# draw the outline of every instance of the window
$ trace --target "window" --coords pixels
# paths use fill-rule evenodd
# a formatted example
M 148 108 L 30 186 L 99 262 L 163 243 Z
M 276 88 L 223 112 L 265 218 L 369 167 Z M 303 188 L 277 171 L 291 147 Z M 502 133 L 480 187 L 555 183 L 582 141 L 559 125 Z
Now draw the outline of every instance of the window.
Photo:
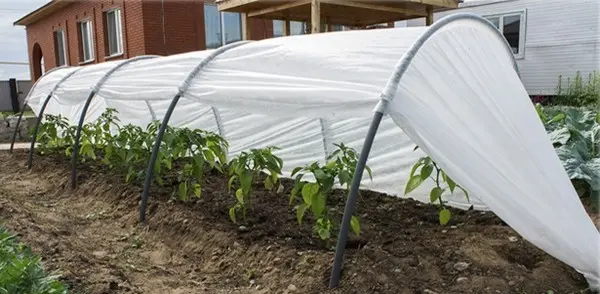
M 219 12 L 216 5 L 212 4 L 205 4 L 204 7 L 205 27 L 206 41 L 206 47 L 209 49 L 213 49 L 228 44 L 242 40 L 242 31 L 241 16 L 239 13 L 227 12 Z
M 119 55 L 123 53 L 122 29 L 121 18 L 121 13 L 120 9 L 115 9 L 106 12 L 105 16 L 106 26 L 106 40 L 108 45 L 107 47 L 109 56 Z
M 65 33 L 63 30 L 57 30 L 59 31 L 55 31 L 54 36 L 55 46 L 56 58 L 56 62 L 57 66 L 62 66 L 67 65 L 66 41 Z
M 504 36 L 516 57 L 524 57 L 525 25 L 525 13 L 523 10 L 522 12 L 510 13 L 499 15 L 485 16 L 485 18 L 493 24 Z
M 82 62 L 86 62 L 90 61 L 94 59 L 94 49 L 93 32 L 92 25 L 91 21 L 84 21 L 79 23 L 80 48 L 80 58 Z
M 306 26 L 307 28 L 306 22 L 292 21 L 290 21 L 290 35 L 301 35 L 306 33 Z M 281 20 L 273 20 L 274 37 L 281 37 L 285 35 L 284 29 L 285 25 L 285 21 Z

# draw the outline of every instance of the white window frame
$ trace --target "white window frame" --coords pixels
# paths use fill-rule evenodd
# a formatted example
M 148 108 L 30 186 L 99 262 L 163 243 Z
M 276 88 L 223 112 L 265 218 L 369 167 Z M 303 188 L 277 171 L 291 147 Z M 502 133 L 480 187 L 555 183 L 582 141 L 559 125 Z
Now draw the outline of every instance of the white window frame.
M 121 8 L 115 8 L 106 11 L 106 34 L 107 46 L 109 58 L 114 56 L 118 56 L 123 54 L 123 48 L 122 29 Z M 114 20 L 115 18 L 115 25 L 116 33 L 115 31 L 117 41 L 116 48 L 116 52 L 110 52 L 110 40 L 109 23 L 108 25 L 109 19 L 108 15 L 113 12 L 115 15 Z
M 62 48 L 64 59 L 64 64 L 59 64 L 60 60 L 60 56 L 58 51 L 56 52 L 57 56 L 57 67 L 68 66 L 69 62 L 69 60 L 67 52 L 67 45 L 68 43 L 66 39 L 67 37 L 66 33 L 64 29 L 59 29 L 54 32 L 55 34 L 59 34 L 59 32 L 62 36 Z M 58 41 L 56 36 L 54 36 L 55 42 L 57 42 Z M 59 50 L 58 46 L 56 46 L 56 50 Z M 58 45 L 58 44 L 59 43 L 55 44 Z
M 501 13 L 492 14 L 488 15 L 483 15 L 482 17 L 488 20 L 495 18 L 498 18 L 499 25 L 498 29 L 503 36 L 504 22 L 504 18 L 512 16 L 520 16 L 519 37 L 519 44 L 518 53 L 514 55 L 516 59 L 525 59 L 526 23 L 526 9 L 522 9 L 524 10 L 513 11 Z
M 82 63 L 90 62 L 95 60 L 94 39 L 94 35 L 93 24 L 91 20 L 86 20 L 79 22 L 79 28 L 81 36 L 82 56 Z M 89 55 L 87 59 L 86 57 L 86 51 L 83 33 L 84 29 L 84 25 L 87 25 L 87 32 L 88 38 L 87 42 L 90 48 L 89 47 L 90 57 Z

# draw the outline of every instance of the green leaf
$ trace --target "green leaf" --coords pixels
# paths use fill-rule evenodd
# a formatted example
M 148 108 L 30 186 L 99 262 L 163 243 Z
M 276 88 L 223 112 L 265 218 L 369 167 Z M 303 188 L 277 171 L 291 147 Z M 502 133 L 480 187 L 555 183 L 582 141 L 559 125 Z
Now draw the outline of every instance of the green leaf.
M 423 166 L 420 173 L 421 180 L 426 180 L 432 173 L 433 169 L 433 165 L 431 164 L 427 164 Z
M 228 192 L 231 192 L 231 188 L 233 183 L 237 178 L 238 177 L 234 175 L 232 176 L 231 176 L 228 182 Z
M 236 218 L 236 207 L 232 207 L 229 209 L 229 213 L 230 219 L 231 219 L 233 223 L 237 223 Z
M 266 177 L 264 184 L 265 188 L 265 189 L 270 190 L 272 189 L 274 184 L 273 185 L 273 181 L 271 177 Z
M 245 205 L 244 200 L 244 194 L 242 189 L 240 187 L 238 190 L 237 188 L 235 195 L 238 202 L 239 203 L 243 205 L 244 203 Z
M 196 197 L 200 198 L 202 194 L 201 185 L 197 183 L 196 183 L 193 185 L 194 189 L 194 193 Z
M 249 194 L 249 192 L 251 188 L 253 177 L 253 172 L 250 170 L 245 170 L 241 175 L 240 180 L 240 184 L 244 194 L 245 195 Z
M 298 167 L 294 168 L 291 174 L 291 178 L 292 177 L 298 172 L 304 168 L 302 167 Z
M 365 165 L 365 168 L 369 176 L 371 181 L 373 180 L 372 173 L 372 171 L 370 167 Z
M 417 188 L 422 184 L 423 180 L 420 175 L 417 174 L 410 178 L 406 185 L 405 191 L 404 195 L 406 196 L 407 194 L 411 192 Z
M 349 172 L 345 170 L 341 170 L 338 175 L 338 180 L 339 178 L 340 185 L 350 184 L 351 178 L 350 179 L 350 174 Z
M 352 229 L 354 233 L 358 236 L 360 235 L 360 224 L 358 219 L 356 216 L 352 216 L 351 219 L 350 224 Z
M 306 204 L 311 205 L 313 195 L 315 195 L 319 193 L 319 185 L 315 183 L 306 183 L 302 188 L 302 195 L 303 199 Z
M 310 204 L 314 215 L 318 218 L 321 217 L 325 208 L 325 196 L 321 193 L 316 193 L 312 195 L 311 202 Z
M 453 193 L 457 185 L 456 184 L 453 179 L 452 179 L 444 172 L 442 172 L 445 182 L 448 184 L 450 192 Z
M 451 214 L 450 210 L 446 209 L 444 209 L 439 212 L 439 218 L 440 224 L 444 225 L 448 223 L 451 218 Z
M 317 169 L 313 172 L 314 174 L 316 179 L 320 182 L 328 178 L 327 174 L 321 169 Z
M 308 209 L 309 205 L 305 203 L 301 204 L 296 207 L 296 214 L 299 225 L 300 224 L 302 223 L 302 220 L 306 210 Z
M 431 203 L 435 203 L 441 196 L 444 190 L 442 188 L 438 187 L 434 187 L 430 192 L 430 201 Z
M 564 120 L 566 116 L 564 113 L 560 113 L 556 115 L 552 118 L 552 119 L 547 122 L 547 124 L 548 124 Z
M 549 133 L 550 141 L 554 144 L 558 144 L 563 145 L 567 144 L 567 143 L 571 137 L 571 133 L 569 129 L 570 128 L 564 127 L 563 128 L 559 128 Z
M 410 173 L 409 178 L 412 178 L 414 175 L 417 169 L 422 165 L 425 160 L 425 157 L 423 157 L 418 160 L 412 168 Z

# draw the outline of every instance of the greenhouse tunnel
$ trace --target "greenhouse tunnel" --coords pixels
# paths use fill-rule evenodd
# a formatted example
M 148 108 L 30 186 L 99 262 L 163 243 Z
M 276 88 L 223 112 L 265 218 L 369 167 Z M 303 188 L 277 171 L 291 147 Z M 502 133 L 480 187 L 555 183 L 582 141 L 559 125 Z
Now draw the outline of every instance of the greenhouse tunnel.
M 331 288 L 338 284 L 350 219 L 359 187 L 392 195 L 402 196 L 412 166 L 421 156 L 428 155 L 458 183 L 470 193 L 470 202 L 461 192 L 446 196 L 450 206 L 492 211 L 528 241 L 582 273 L 592 289 L 600 288 L 600 235 L 585 211 L 554 149 L 519 77 L 513 55 L 499 31 L 484 19 L 474 15 L 461 13 L 448 16 L 427 27 L 335 32 L 236 43 L 217 49 L 153 58 L 140 58 L 134 62 L 116 61 L 81 67 L 66 67 L 46 73 L 33 87 L 26 102 L 39 116 L 45 105 L 44 113 L 65 116 L 74 124 L 95 121 L 106 108 L 115 108 L 122 123 L 145 126 L 155 119 L 163 121 L 162 126 L 185 127 L 216 132 L 230 143 L 229 156 L 234 156 L 245 150 L 273 146 L 282 148 L 275 153 L 284 160 L 284 176 L 289 176 L 292 168 L 327 159 L 336 143 L 344 143 L 362 152 L 346 207 L 330 282 Z M 413 192 L 412 198 L 428 203 L 431 186 L 424 185 Z M 373 173 L 372 181 L 361 172 L 367 159 Z M 145 217 L 146 199 L 140 207 L 141 218 Z M 160 134 L 153 147 L 155 155 L 160 146 Z M 146 185 L 143 200 L 147 198 L 149 185 Z

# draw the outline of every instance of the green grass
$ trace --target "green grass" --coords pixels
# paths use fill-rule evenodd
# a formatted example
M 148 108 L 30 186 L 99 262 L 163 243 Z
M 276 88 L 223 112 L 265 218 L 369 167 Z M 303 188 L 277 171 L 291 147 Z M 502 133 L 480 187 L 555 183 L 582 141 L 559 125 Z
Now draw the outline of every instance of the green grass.
M 2 119 L 5 117 L 12 116 L 10 115 L 15 115 L 15 113 L 11 111 L 5 111 L 1 112 L 0 110 L 0 119 Z M 23 116 L 26 117 L 31 116 L 35 116 L 35 114 L 31 109 L 27 109 L 26 111 L 25 109 Z M 18 113 L 17 114 L 18 116 Z
M 0 227 L 0 294 L 59 294 L 68 293 L 67 287 L 58 280 L 58 276 L 50 274 L 45 271 L 41 262 L 41 258 L 32 254 L 29 248 L 22 244 L 17 242 L 14 235 L 10 235 L 6 230 Z

